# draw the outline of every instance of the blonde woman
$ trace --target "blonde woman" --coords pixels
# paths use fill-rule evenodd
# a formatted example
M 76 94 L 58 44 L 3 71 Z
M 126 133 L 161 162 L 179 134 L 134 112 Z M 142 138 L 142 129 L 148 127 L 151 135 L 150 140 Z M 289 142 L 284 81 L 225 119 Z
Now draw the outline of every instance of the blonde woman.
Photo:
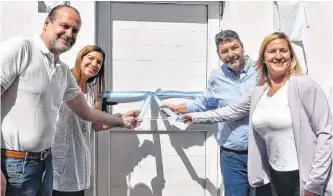
M 257 66 L 258 72 L 258 84 L 247 97 L 237 104 L 212 111 L 185 114 L 183 118 L 184 122 L 201 123 L 209 123 L 224 122 L 237 119 L 250 114 L 248 169 L 248 176 L 251 186 L 256 187 L 262 186 L 271 182 L 275 190 L 271 195 L 286 196 L 300 195 L 309 196 L 319 195 L 332 196 L 331 170 L 332 166 L 332 117 L 327 98 L 319 85 L 308 76 L 302 74 L 296 55 L 287 36 L 283 33 L 276 32 L 267 36 L 261 44 Z

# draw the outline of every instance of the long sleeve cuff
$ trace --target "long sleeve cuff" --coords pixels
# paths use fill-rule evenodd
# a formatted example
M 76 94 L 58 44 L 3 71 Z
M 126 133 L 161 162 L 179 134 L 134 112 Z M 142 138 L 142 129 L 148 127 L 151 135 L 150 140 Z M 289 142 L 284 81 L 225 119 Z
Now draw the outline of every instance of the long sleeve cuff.
M 187 108 L 187 111 L 188 113 L 195 112 L 197 111 L 195 106 L 193 102 L 186 102 L 185 104 Z

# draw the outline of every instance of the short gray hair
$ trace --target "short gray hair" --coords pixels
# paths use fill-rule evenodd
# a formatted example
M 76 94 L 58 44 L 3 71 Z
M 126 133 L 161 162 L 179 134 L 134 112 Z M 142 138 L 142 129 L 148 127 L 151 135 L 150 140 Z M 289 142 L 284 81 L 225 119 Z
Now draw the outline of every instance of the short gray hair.
M 49 13 L 47 17 L 48 18 L 51 20 L 52 23 L 56 18 L 57 13 L 60 9 L 64 8 L 68 8 L 72 10 L 77 13 L 77 15 L 81 18 L 79 11 L 75 8 L 69 5 L 64 4 L 58 5 L 53 8 Z
M 243 47 L 243 45 L 240 39 L 238 34 L 234 31 L 230 30 L 225 30 L 223 31 L 222 31 L 217 34 L 216 33 L 215 40 L 216 46 L 218 51 L 219 47 L 219 44 L 232 41 L 233 40 L 237 40 Z

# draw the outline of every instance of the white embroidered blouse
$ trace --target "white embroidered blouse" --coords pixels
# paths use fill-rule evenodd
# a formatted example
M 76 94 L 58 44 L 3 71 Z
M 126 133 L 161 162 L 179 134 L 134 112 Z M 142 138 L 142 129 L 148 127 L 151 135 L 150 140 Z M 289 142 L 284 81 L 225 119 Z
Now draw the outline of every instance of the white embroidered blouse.
M 88 189 L 90 185 L 91 163 L 90 138 L 92 131 L 92 123 L 88 121 L 83 120 L 77 116 L 63 103 L 60 108 L 57 122 L 55 139 L 52 147 L 53 163 L 53 189 L 59 191 L 78 191 Z M 87 93 L 85 96 L 89 105 L 92 107 L 94 103 L 92 86 L 88 83 L 87 88 Z

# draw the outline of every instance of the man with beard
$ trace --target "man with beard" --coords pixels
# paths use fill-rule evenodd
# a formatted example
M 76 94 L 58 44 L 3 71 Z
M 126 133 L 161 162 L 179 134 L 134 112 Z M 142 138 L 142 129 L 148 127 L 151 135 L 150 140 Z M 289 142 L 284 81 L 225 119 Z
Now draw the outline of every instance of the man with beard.
M 217 53 L 223 63 L 221 67 L 213 71 L 210 76 L 208 83 L 208 88 L 201 97 L 197 97 L 195 100 L 178 105 L 168 104 L 163 105 L 178 113 L 196 112 L 210 110 L 236 103 L 256 85 L 256 79 L 255 62 L 245 55 L 243 45 L 237 33 L 230 30 L 225 30 L 217 34 L 215 38 Z M 247 176 L 248 140 L 248 130 L 249 118 L 245 117 L 234 122 L 219 124 L 218 140 L 220 147 L 220 156 L 221 168 L 226 196 L 245 196 L 249 195 L 250 189 Z
M 81 25 L 80 13 L 73 7 L 62 5 L 51 10 L 44 23 L 42 35 L 31 38 L 11 38 L 0 45 L 0 57 L 1 107 L 1 195 L 15 196 L 26 195 L 52 196 L 53 177 L 51 148 L 54 138 L 56 121 L 59 108 L 62 102 L 66 103 L 70 109 L 82 119 L 96 123 L 109 125 L 110 127 L 120 127 L 133 128 L 138 125 L 136 118 L 138 111 L 131 111 L 121 117 L 114 116 L 101 112 L 90 107 L 70 71 L 68 66 L 59 60 L 59 55 L 69 50 L 74 44 Z

